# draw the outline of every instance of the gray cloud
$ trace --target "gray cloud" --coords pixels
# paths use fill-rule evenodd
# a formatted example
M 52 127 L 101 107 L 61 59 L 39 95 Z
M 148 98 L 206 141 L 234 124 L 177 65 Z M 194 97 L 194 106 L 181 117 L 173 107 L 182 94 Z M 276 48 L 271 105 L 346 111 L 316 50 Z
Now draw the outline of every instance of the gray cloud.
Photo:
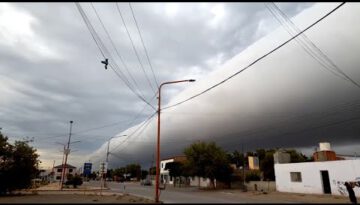
M 73 3 L 12 3 L 7 10 L 1 10 L 2 14 L 12 11 L 31 16 L 30 23 L 14 21 L 13 25 L 21 25 L 29 29 L 13 33 L 18 40 L 11 44 L 4 42 L 6 29 L 2 29 L 0 44 L 0 75 L 2 83 L 0 92 L 4 98 L 0 102 L 0 122 L 4 133 L 11 136 L 11 140 L 20 139 L 24 136 L 35 136 L 35 144 L 42 153 L 49 153 L 52 148 L 59 149 L 54 141 L 66 141 L 69 127 L 69 120 L 74 120 L 74 132 L 118 122 L 124 122 L 117 125 L 74 135 L 72 139 L 83 141 L 74 147 L 83 156 L 91 153 L 108 139 L 121 131 L 129 132 L 129 122 L 145 105 L 116 76 L 111 70 L 105 70 L 100 61 L 103 60 L 97 48 Z M 210 72 L 218 70 L 222 64 L 279 26 L 262 4 L 242 3 L 209 4 L 191 3 L 177 4 L 177 8 L 171 4 L 153 3 L 134 3 L 133 7 L 157 77 L 160 82 L 191 77 L 206 81 Z M 266 72 L 259 77 L 268 84 L 249 83 L 238 85 L 239 90 L 228 90 L 220 88 L 211 95 L 225 97 L 200 97 L 206 101 L 194 101 L 191 109 L 185 104 L 184 111 L 168 110 L 168 115 L 164 114 L 168 128 L 164 128 L 164 135 L 171 130 L 171 126 L 178 127 L 173 137 L 193 135 L 194 139 L 209 136 L 224 138 L 219 133 L 232 133 L 256 129 L 258 124 L 265 128 L 275 126 L 263 118 L 268 109 L 279 109 L 276 104 L 268 108 L 260 102 L 265 102 L 269 94 L 261 98 L 264 92 L 272 93 L 261 86 L 271 86 L 278 78 L 265 78 Z M 147 99 L 153 95 L 135 57 L 119 16 L 113 3 L 94 3 L 122 56 Z M 120 3 L 120 7 L 144 64 L 145 58 L 127 3 Z M 246 92 L 242 96 L 241 105 L 255 113 L 229 112 L 226 103 L 233 98 L 232 93 Z M 144 151 L 152 149 L 155 130 L 153 121 L 144 132 L 131 142 L 138 144 L 142 139 L 146 139 Z M 290 17 L 312 6 L 312 3 L 278 4 Z M 84 9 L 109 49 L 111 48 L 89 4 L 83 3 Z M 163 102 L 175 101 L 173 97 L 190 85 L 177 85 L 165 88 Z M 285 107 L 294 102 L 300 111 L 310 106 L 296 103 L 296 94 L 285 94 L 276 101 Z M 154 111 L 148 107 L 134 123 L 140 123 Z M 300 79 L 295 84 L 287 81 L 284 76 L 284 86 L 302 86 Z M 338 88 L 337 84 L 333 86 L 338 96 L 348 90 Z M 43 154 L 42 158 L 51 163 L 54 156 Z M 74 152 L 73 163 L 81 164 L 83 159 L 78 160 Z M 357 74 L 356 69 L 346 68 L 353 76 Z M 249 79 L 253 79 L 256 83 L 260 78 L 250 75 Z M 291 75 L 286 72 L 282 69 L 279 75 Z M 330 88 L 314 92 L 331 92 Z M 295 112 L 293 107 L 289 105 L 288 112 Z M 125 150 L 121 154 L 135 155 Z M 168 150 L 164 149 L 164 155 L 172 153 Z M 194 115 L 191 120 L 186 112 Z M 255 116 L 244 119 L 239 116 Z M 180 145 L 183 142 L 168 141 Z M 239 128 L 238 123 L 247 122 Z M 185 140 L 184 145 L 194 140 Z M 278 88 L 278 92 L 289 92 Z M 182 100 L 185 94 L 177 97 Z M 152 79 L 147 66 L 148 76 Z M 344 98 L 351 100 L 345 93 Z M 217 133 L 211 128 L 217 127 Z M 151 104 L 156 105 L 155 98 Z M 242 108 L 235 105 L 235 109 Z M 284 112 L 278 110 L 279 115 Z M 57 159 L 61 160 L 61 153 Z

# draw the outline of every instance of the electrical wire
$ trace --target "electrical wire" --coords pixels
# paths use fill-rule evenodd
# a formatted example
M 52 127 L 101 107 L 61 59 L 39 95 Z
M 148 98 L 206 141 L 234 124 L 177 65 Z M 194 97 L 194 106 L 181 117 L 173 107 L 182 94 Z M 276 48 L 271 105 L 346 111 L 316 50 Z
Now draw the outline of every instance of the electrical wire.
M 101 24 L 103 29 L 105 32 L 107 36 L 110 41 L 111 44 L 120 60 L 125 69 L 130 77 L 134 83 L 135 86 L 142 97 L 144 98 L 144 96 L 141 92 L 136 80 L 135 80 L 133 76 L 129 70 L 127 66 L 115 45 L 114 41 L 112 39 L 110 34 L 106 28 L 103 22 L 93 3 L 90 3 L 98 19 Z
M 201 95 L 202 95 L 215 88 L 231 79 L 244 71 L 252 67 L 252 66 L 268 56 L 285 45 L 290 42 L 303 33 L 308 30 L 321 21 L 345 4 L 345 2 L 343 2 L 325 15 L 303 30 L 297 34 L 278 46 L 273 49 L 267 53 L 257 59 L 248 65 L 233 74 L 221 81 L 208 88 L 203 91 L 188 98 L 184 100 L 169 106 L 164 107 L 162 110 L 168 109 L 182 104 L 191 100 Z
M 360 85 L 351 78 L 343 71 L 313 42 L 303 33 L 299 38 L 295 39 L 309 55 L 317 61 L 321 65 L 326 69 L 335 75 L 343 79 L 348 81 L 356 86 L 360 89 Z M 300 30 L 278 6 L 273 2 L 270 4 L 265 3 L 265 5 L 270 12 L 276 19 L 285 29 L 291 36 L 300 31 Z
M 86 14 L 79 3 L 77 2 L 75 3 L 81 15 L 81 16 L 85 23 L 88 29 L 103 57 L 106 58 L 105 52 L 109 55 L 109 59 L 113 59 L 110 53 L 106 48 L 106 47 L 99 36 L 96 31 L 93 27 Z M 129 82 L 126 77 L 121 71 L 120 69 L 119 70 L 121 74 L 118 73 L 116 69 L 112 66 L 112 62 L 113 62 L 115 67 L 118 68 L 119 68 L 118 66 L 115 61 L 110 61 L 109 64 L 109 66 L 115 73 L 127 86 L 135 95 L 147 104 L 151 106 L 155 111 L 156 109 L 151 104 L 135 91 L 129 83 Z
M 142 70 L 143 71 L 146 78 L 149 84 L 149 85 L 153 91 L 155 94 L 156 92 L 156 91 L 151 83 L 150 79 L 148 78 L 147 73 L 146 73 L 143 65 L 141 61 L 138 53 L 136 49 L 132 38 L 125 21 L 118 5 L 118 3 L 116 3 L 117 10 L 120 16 L 127 33 L 128 36 L 131 42 L 132 47 L 135 54 Z
M 133 9 L 130 2 L 129 1 L 129 6 L 131 10 L 132 15 L 135 22 L 135 24 L 137 28 L 141 41 L 142 44 L 147 58 L 147 60 L 151 69 L 153 76 L 154 79 L 157 86 L 158 88 L 159 86 L 159 85 L 154 72 L 149 56 L 145 45 L 142 37 L 141 32 L 136 19 L 135 16 Z

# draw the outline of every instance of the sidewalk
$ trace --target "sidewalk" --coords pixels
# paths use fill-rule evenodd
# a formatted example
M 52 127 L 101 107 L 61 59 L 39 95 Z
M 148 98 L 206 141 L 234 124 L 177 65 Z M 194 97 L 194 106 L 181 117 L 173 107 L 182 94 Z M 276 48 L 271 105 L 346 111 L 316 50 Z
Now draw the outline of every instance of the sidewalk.
M 77 186 L 79 187 L 74 189 L 72 185 L 64 185 L 62 191 L 99 191 L 104 190 L 102 191 L 109 190 L 109 188 L 93 186 L 91 186 L 86 182 L 84 182 L 81 186 Z M 54 182 L 47 185 L 39 187 L 40 188 L 32 189 L 35 191 L 60 191 L 60 186 L 59 182 Z M 68 187 L 70 188 L 65 188 Z

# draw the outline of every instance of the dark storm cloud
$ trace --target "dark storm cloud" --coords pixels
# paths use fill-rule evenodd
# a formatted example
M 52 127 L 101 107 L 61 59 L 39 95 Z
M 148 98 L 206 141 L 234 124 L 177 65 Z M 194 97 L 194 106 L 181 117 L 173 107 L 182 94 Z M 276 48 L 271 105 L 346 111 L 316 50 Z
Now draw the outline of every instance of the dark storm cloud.
M 138 99 L 111 70 L 105 70 L 100 61 L 103 60 L 74 3 L 4 3 L 0 14 L 5 15 L 7 11 L 17 15 L 7 17 L 9 24 L 0 24 L 2 28 L 0 44 L 0 73 L 3 84 L 0 90 L 2 94 L 0 113 L 0 123 L 4 133 L 14 137 L 10 140 L 20 139 L 24 136 L 35 136 L 35 144 L 46 160 L 52 160 L 54 156 L 47 155 L 51 149 L 57 147 L 55 141 L 66 142 L 69 126 L 69 120 L 74 120 L 74 132 L 122 121 L 118 125 L 76 135 L 72 138 L 83 141 L 75 146 L 79 154 L 90 153 L 107 139 L 120 131 L 127 129 L 132 118 L 146 104 Z M 177 9 L 170 4 L 152 3 L 134 3 L 133 6 L 154 70 L 159 82 L 197 75 L 201 77 L 213 70 L 279 25 L 274 20 L 270 20 L 270 16 L 263 4 L 228 3 L 224 4 L 202 4 L 194 3 L 176 4 Z M 150 99 L 153 95 L 139 66 L 116 9 L 114 3 L 94 3 L 120 52 L 138 83 L 146 99 Z M 136 29 L 127 3 L 119 4 L 143 63 L 147 66 Z M 84 2 L 84 9 L 109 49 L 115 54 L 90 5 Z M 313 4 L 278 4 L 290 17 Z M 180 85 L 167 88 L 164 92 L 164 103 L 168 101 L 187 86 Z M 134 123 L 140 122 L 154 111 L 148 107 Z M 2 33 L 13 27 L 17 28 L 8 33 Z M 150 79 L 153 77 L 146 66 Z M 74 163 L 82 163 L 82 158 L 79 162 L 74 159 Z M 155 99 L 151 102 L 156 105 Z
M 163 111 L 162 118 L 162 158 L 180 154 L 185 146 L 199 140 L 212 140 L 217 142 L 228 150 L 241 149 L 242 144 L 247 151 L 259 148 L 267 148 L 290 147 L 294 148 L 315 147 L 320 142 L 329 141 L 336 152 L 338 147 L 342 154 L 352 154 L 357 149 L 360 142 L 358 137 L 359 133 L 358 126 L 360 119 L 360 99 L 359 88 L 348 82 L 335 76 L 322 67 L 295 42 L 291 42 L 255 65 L 249 70 L 203 95 L 179 106 Z M 360 51 L 360 44 L 356 40 L 360 31 L 359 27 L 354 27 L 357 13 L 358 5 L 354 4 L 347 4 L 323 22 L 307 32 L 308 37 L 318 45 L 342 70 L 350 75 L 355 81 L 360 82 L 360 75 L 357 67 L 360 63 L 357 55 Z M 201 91 L 243 67 L 290 37 L 283 30 L 279 29 L 255 43 L 242 53 L 232 59 L 206 77 L 192 85 L 187 89 L 171 99 L 170 104 L 180 101 Z M 140 161 L 149 166 L 152 158 L 150 153 L 154 153 L 154 141 L 156 133 L 156 117 L 143 132 L 130 138 L 124 144 L 125 139 L 118 139 L 113 142 L 113 152 L 123 157 L 124 162 L 112 157 L 114 166 L 123 164 L 127 162 Z M 308 25 L 336 6 L 336 4 L 323 4 L 313 8 L 295 19 L 301 26 Z M 91 157 L 103 156 L 105 146 L 104 145 Z M 343 22 L 342 27 L 335 26 L 339 21 Z

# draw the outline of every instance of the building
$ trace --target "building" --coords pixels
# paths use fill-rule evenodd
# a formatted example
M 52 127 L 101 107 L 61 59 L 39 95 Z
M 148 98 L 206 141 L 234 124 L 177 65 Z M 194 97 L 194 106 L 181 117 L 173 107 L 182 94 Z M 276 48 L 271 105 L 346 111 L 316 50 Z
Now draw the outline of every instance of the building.
M 319 194 L 348 195 L 347 191 L 344 185 L 345 181 L 360 182 L 360 160 L 339 160 L 335 161 L 309 162 L 280 164 L 275 164 L 276 190 L 282 192 L 306 193 Z M 354 189 L 356 196 L 360 196 L 360 187 L 356 186 Z
M 168 158 L 161 160 L 160 167 L 160 179 L 161 183 L 166 184 L 172 184 L 174 183 L 174 179 L 170 176 L 169 172 L 170 171 L 166 169 L 166 165 L 169 163 L 174 162 L 182 162 L 186 160 L 186 156 L 177 156 L 169 158 Z
M 160 167 L 160 180 L 162 184 L 169 184 L 173 185 L 175 180 L 169 173 L 169 170 L 166 169 L 166 165 L 169 163 L 174 162 L 182 162 L 186 161 L 186 156 L 177 156 L 169 158 L 168 158 L 161 160 Z M 184 178 L 186 177 L 180 177 L 183 183 L 184 184 L 188 186 L 210 187 L 211 185 L 210 179 L 201 177 L 193 176 L 195 177 L 190 177 L 187 179 Z M 215 181 L 215 187 L 216 185 L 216 179 Z
M 64 165 L 57 165 L 59 166 L 55 166 L 54 169 L 55 174 L 54 175 L 54 180 L 56 181 L 60 181 L 61 179 L 62 172 L 63 166 Z M 69 164 L 66 164 L 65 169 L 65 176 L 64 180 L 65 182 L 67 178 L 67 174 L 73 174 L 74 176 L 76 169 L 77 168 Z
M 249 169 L 252 170 L 259 170 L 259 158 L 255 156 L 248 156 Z
M 360 160 L 355 159 L 349 160 L 336 160 L 337 156 L 332 155 L 324 155 L 325 157 L 320 160 L 312 162 L 290 163 L 275 163 L 274 167 L 276 182 L 276 190 L 282 192 L 305 193 L 317 194 L 348 195 L 347 189 L 344 185 L 345 181 L 356 182 L 357 185 L 354 189 L 356 195 L 360 196 Z M 331 151 L 330 146 L 326 146 L 324 150 L 324 144 L 320 143 L 320 151 Z

